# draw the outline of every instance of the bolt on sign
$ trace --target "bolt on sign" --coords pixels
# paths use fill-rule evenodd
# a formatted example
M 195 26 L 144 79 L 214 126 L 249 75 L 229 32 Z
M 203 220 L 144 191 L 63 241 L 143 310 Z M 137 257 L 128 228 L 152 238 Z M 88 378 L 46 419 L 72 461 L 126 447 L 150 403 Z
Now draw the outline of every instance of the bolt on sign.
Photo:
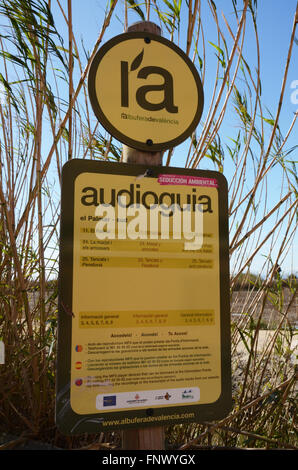
M 200 78 L 196 68 L 187 55 L 173 43 L 162 37 L 146 32 L 131 32 L 116 36 L 106 43 L 97 53 L 91 65 L 88 80 L 88 85 L 90 101 L 96 116 L 109 133 L 128 146 L 142 150 L 156 151 L 166 149 L 177 145 L 191 135 L 200 120 L 203 108 L 203 90 Z
M 63 433 L 70 434 L 100 431 L 221 419 L 227 414 L 231 406 L 229 279 L 227 202 L 227 185 L 224 176 L 219 172 L 79 160 L 71 160 L 63 166 L 62 186 L 57 379 L 56 422 Z

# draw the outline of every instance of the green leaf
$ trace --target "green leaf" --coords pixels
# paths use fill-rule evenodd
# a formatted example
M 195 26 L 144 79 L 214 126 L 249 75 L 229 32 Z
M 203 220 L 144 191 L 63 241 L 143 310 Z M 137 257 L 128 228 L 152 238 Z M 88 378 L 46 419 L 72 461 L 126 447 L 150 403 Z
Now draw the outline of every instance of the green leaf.
M 246 340 L 244 333 L 242 332 L 240 328 L 237 327 L 237 331 L 238 331 L 240 335 L 244 345 L 249 354 L 251 353 L 249 352 L 251 352 L 247 341 Z
M 223 57 L 224 57 L 224 53 L 222 49 L 220 47 L 209 41 L 208 40 L 209 44 L 211 44 L 222 56 Z
M 177 3 L 177 1 L 175 0 L 173 0 L 173 3 L 172 3 L 168 0 L 163 0 L 163 1 L 173 13 L 175 17 L 179 19 L 180 17 L 181 4 L 181 0 Z
M 145 16 L 143 12 L 140 7 L 136 4 L 134 0 L 126 0 L 129 4 L 132 9 L 135 10 L 136 13 L 140 16 L 143 21 L 146 21 Z
M 266 118 L 263 117 L 263 120 L 272 126 L 276 125 L 275 124 L 275 120 Z

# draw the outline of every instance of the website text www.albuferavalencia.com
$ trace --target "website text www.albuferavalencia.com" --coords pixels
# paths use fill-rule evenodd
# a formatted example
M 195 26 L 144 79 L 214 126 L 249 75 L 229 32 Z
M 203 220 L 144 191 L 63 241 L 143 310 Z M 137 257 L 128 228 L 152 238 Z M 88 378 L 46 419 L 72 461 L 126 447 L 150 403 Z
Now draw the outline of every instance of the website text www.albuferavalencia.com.
M 194 418 L 195 414 L 192 412 L 188 413 L 178 413 L 167 415 L 151 416 L 130 418 L 126 417 L 118 420 L 107 420 L 102 422 L 103 426 L 116 426 L 134 424 L 138 424 L 152 422 L 164 422 L 172 420 L 189 419 Z

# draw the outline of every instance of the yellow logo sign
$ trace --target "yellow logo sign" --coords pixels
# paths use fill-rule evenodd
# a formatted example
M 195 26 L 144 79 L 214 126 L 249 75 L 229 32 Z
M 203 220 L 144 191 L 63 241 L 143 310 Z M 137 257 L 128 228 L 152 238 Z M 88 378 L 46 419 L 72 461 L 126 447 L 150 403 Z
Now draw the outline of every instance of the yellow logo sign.
M 117 36 L 105 44 L 98 52 L 91 65 L 88 82 L 90 99 L 95 114 L 103 126 L 120 141 L 130 146 L 138 149 L 155 151 L 165 149 L 179 144 L 191 135 L 200 120 L 203 108 L 203 89 L 197 70 L 186 54 L 174 44 L 164 38 L 152 34 L 141 32 L 133 32 Z

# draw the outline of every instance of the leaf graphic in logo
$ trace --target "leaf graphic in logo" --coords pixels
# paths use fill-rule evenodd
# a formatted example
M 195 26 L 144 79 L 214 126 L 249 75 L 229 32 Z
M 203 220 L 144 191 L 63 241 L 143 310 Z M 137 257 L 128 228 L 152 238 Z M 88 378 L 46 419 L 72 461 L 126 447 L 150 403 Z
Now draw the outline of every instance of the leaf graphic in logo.
M 144 48 L 141 53 L 138 55 L 136 57 L 133 61 L 131 65 L 130 70 L 133 71 L 137 69 L 140 65 L 143 59 L 144 52 Z

